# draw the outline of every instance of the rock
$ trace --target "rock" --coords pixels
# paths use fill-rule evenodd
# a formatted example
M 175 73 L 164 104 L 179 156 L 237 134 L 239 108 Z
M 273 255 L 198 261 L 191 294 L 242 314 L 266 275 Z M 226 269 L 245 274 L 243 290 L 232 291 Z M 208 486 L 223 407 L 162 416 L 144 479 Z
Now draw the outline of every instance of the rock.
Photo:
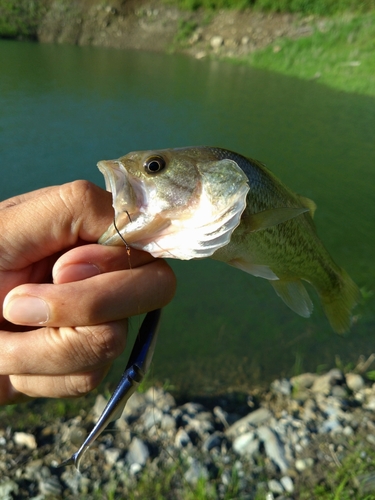
M 348 436 L 352 436 L 354 433 L 354 432 L 353 428 L 349 425 L 348 425 L 344 427 L 343 432 L 344 435 L 350 437 Z
M 108 401 L 103 395 L 99 394 L 96 398 L 95 403 L 91 411 L 91 413 L 93 416 L 96 421 L 101 415 L 104 409 L 108 402 Z
M 204 406 L 201 404 L 193 402 L 188 402 L 178 408 L 183 412 L 181 413 L 186 414 L 190 416 L 190 417 L 194 417 L 196 414 L 205 410 Z
M 224 42 L 224 38 L 221 36 L 213 36 L 210 41 L 210 46 L 215 50 L 219 49 L 223 44 Z
M 191 430 L 192 429 L 202 436 L 206 433 L 211 433 L 215 430 L 211 421 L 199 418 L 192 418 L 188 420 L 188 426 Z
M 176 404 L 175 400 L 171 394 L 167 393 L 162 389 L 154 387 L 151 387 L 145 394 L 145 398 L 148 403 L 154 407 L 158 408 L 164 412 L 168 412 L 177 405 Z
M 331 392 L 332 396 L 342 399 L 346 397 L 348 393 L 345 387 L 340 385 L 336 385 L 332 387 Z
M 328 395 L 331 391 L 332 386 L 343 383 L 344 381 L 344 376 L 341 370 L 336 369 L 332 369 L 327 373 L 318 377 L 314 382 L 311 388 L 312 392 L 316 393 L 320 393 L 326 395 Z
M 238 454 L 242 456 L 252 456 L 259 448 L 259 440 L 255 436 L 255 432 L 248 432 L 241 435 L 236 438 L 233 442 L 232 446 L 234 451 Z
M 160 424 L 161 429 L 165 430 L 166 431 L 175 431 L 176 427 L 176 422 L 174 418 L 171 415 L 167 414 L 163 414 L 162 417 Z
M 286 472 L 289 466 L 288 460 L 286 460 L 284 447 L 275 432 L 270 428 L 266 426 L 263 426 L 258 429 L 257 433 L 259 437 L 264 443 L 266 453 L 269 458 L 277 465 L 281 472 Z
M 66 442 L 75 446 L 79 447 L 83 442 L 87 435 L 87 431 L 83 427 L 74 425 L 70 426 L 65 425 L 61 434 L 61 441 Z
M 39 472 L 43 466 L 43 460 L 41 459 L 37 459 L 39 460 L 34 460 L 27 463 L 25 468 L 24 475 L 25 478 L 32 481 L 33 480 L 37 477 L 39 476 Z
M 75 469 L 68 469 L 70 470 L 66 470 L 62 473 L 61 478 L 63 481 L 73 493 L 73 495 L 77 498 L 79 498 L 79 493 L 81 485 L 81 481 L 82 477 L 80 473 L 80 472 Z
M 28 433 L 20 432 L 15 432 L 13 436 L 13 441 L 19 446 L 24 446 L 28 448 L 29 449 L 36 449 L 37 447 L 37 443 L 34 435 Z
M 206 479 L 208 478 L 208 472 L 206 467 L 202 464 L 196 460 L 192 460 L 191 464 L 189 468 L 184 475 L 185 480 L 191 485 L 196 485 L 199 479 L 203 478 Z
M 305 422 L 308 422 L 313 421 L 316 419 L 317 411 L 317 406 L 315 400 L 311 399 L 307 399 L 304 404 L 303 408 L 302 417 Z
M 208 54 L 204 51 L 199 51 L 195 54 L 195 58 L 199 60 L 205 58 L 207 55 Z
M 308 389 L 312 387 L 315 381 L 318 377 L 318 375 L 314 373 L 310 373 L 309 372 L 295 376 L 290 379 L 292 385 L 294 390 Z
M 336 417 L 330 417 L 329 419 L 324 421 L 319 427 L 319 433 L 323 434 L 326 433 L 338 433 L 343 431 L 343 428 L 339 421 L 338 421 Z
M 128 452 L 126 455 L 126 460 L 129 465 L 135 464 L 139 464 L 141 466 L 145 465 L 149 456 L 149 452 L 148 448 L 144 442 L 140 438 L 134 437 L 129 447 Z
M 363 404 L 363 408 L 367 410 L 371 410 L 374 411 L 375 409 L 375 395 L 368 397 L 366 404 Z
M 280 481 L 285 491 L 289 493 L 293 493 L 294 489 L 294 484 L 292 480 L 289 476 L 285 476 L 281 477 Z
M 284 489 L 281 483 L 278 481 L 274 479 L 268 481 L 268 487 L 269 489 L 272 493 L 281 494 L 284 492 Z
M 175 439 L 175 446 L 180 449 L 185 447 L 192 443 L 189 436 L 187 432 L 183 429 L 179 429 L 176 434 Z
M 345 377 L 348 388 L 354 392 L 357 392 L 364 388 L 365 383 L 364 380 L 361 375 L 354 373 L 347 373 Z
M 232 478 L 232 475 L 228 472 L 230 471 L 224 470 L 221 475 L 221 481 L 225 486 L 229 486 L 231 482 Z
M 238 420 L 233 424 L 226 430 L 226 434 L 231 437 L 234 437 L 247 430 L 254 425 L 255 427 L 266 422 L 270 419 L 272 415 L 271 411 L 266 408 L 260 408 L 250 413 L 246 416 Z
M 142 416 L 143 425 L 146 430 L 150 430 L 153 426 L 156 426 L 160 424 L 162 420 L 163 416 L 163 412 L 158 408 L 152 406 L 148 406 L 146 410 Z
M 48 478 L 40 480 L 39 485 L 39 490 L 42 495 L 50 496 L 51 495 L 56 496 L 60 496 L 62 492 L 63 489 L 57 476 L 51 476 Z
M 202 34 L 199 32 L 197 31 L 192 34 L 192 35 L 189 39 L 188 43 L 191 45 L 193 45 L 200 41 L 202 38 Z
M 228 418 L 228 412 L 224 411 L 220 406 L 215 406 L 213 410 L 213 413 L 218 420 L 222 423 L 225 428 L 227 428 L 229 427 Z
M 129 471 L 131 475 L 135 475 L 137 474 L 142 470 L 142 466 L 140 464 L 136 463 L 132 463 L 130 466 Z
M 220 447 L 223 440 L 223 434 L 219 432 L 215 432 L 207 437 L 205 441 L 203 442 L 202 446 L 202 450 L 205 451 L 209 451 L 215 448 L 219 448 Z
M 143 413 L 147 404 L 145 395 L 136 391 L 130 398 L 124 408 L 121 418 L 125 419 L 130 416 L 134 417 L 138 416 Z
M 274 381 L 271 385 L 271 390 L 276 393 L 279 394 L 283 395 L 288 396 L 291 394 L 292 385 L 290 381 L 289 380 L 284 378 L 285 379 L 278 380 L 278 379 Z
M 311 468 L 314 464 L 314 460 L 311 458 L 306 458 L 302 459 L 297 459 L 294 464 L 297 471 L 301 472 L 309 468 Z
M 105 459 L 108 464 L 112 466 L 117 462 L 119 457 L 121 453 L 121 450 L 117 448 L 109 448 L 104 451 Z
M 10 479 L 5 479 L 0 482 L 0 498 L 3 500 L 12 500 L 12 499 L 17 497 L 17 494 L 19 490 L 18 484 L 14 481 Z

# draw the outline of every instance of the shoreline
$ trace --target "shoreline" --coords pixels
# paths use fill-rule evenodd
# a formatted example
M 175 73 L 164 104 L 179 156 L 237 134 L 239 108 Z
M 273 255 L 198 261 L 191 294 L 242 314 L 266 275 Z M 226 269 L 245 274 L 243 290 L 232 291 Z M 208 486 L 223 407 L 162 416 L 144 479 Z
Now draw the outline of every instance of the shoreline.
M 197 59 L 214 58 L 252 66 L 307 80 L 313 80 L 336 89 L 375 97 L 375 58 L 372 41 L 375 36 L 375 11 L 370 11 L 363 14 L 345 13 L 327 18 L 314 15 L 303 16 L 299 14 L 266 12 L 252 9 L 207 11 L 203 9 L 192 11 L 182 10 L 162 0 L 129 0 L 122 2 L 114 0 L 110 3 L 95 3 L 83 0 L 72 3 L 62 0 L 41 2 L 36 12 L 18 22 L 10 14 L 0 25 L 0 35 L 12 38 L 32 38 L 41 43 L 53 43 L 150 51 L 183 53 Z

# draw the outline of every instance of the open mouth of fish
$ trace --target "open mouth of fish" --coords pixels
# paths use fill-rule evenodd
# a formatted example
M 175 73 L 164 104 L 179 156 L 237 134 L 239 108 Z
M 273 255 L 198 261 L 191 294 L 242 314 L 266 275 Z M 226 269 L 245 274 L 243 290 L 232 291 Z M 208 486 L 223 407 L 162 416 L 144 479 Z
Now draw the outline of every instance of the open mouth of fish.
M 144 205 L 144 200 L 146 196 L 146 192 L 143 188 L 142 182 L 129 176 L 125 168 L 121 162 L 116 160 L 111 160 L 107 161 L 99 161 L 98 168 L 103 175 L 105 180 L 106 190 L 112 193 L 113 203 L 113 207 L 115 211 L 115 218 L 116 226 L 123 227 L 130 223 L 135 222 Z M 113 225 L 100 237 L 99 243 L 112 244 L 111 237 L 116 236 L 117 232 Z

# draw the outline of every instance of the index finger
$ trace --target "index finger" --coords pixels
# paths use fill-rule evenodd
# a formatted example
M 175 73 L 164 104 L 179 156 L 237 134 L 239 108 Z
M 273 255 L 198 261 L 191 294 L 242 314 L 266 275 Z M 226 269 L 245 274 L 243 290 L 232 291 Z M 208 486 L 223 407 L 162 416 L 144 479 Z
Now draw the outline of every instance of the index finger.
M 1 227 L 2 237 L 0 243 L 0 271 L 21 269 L 46 257 L 77 244 L 82 240 L 88 242 L 95 242 L 108 227 L 113 217 L 111 194 L 88 181 L 80 180 L 66 184 L 43 189 L 35 196 L 24 197 L 22 202 L 8 207 L 1 212 Z
M 0 201 L 0 210 L 3 210 L 19 204 L 32 199 L 38 196 L 39 196 L 48 190 L 49 190 L 53 187 L 52 186 L 46 187 L 45 187 L 32 191 L 25 193 L 20 194 L 2 201 Z

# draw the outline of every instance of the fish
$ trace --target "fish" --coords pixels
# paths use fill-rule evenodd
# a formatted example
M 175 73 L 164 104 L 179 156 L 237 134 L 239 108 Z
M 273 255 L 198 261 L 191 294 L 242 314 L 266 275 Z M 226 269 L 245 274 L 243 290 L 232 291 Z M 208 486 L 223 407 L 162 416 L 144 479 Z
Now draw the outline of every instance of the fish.
M 193 259 L 210 258 L 226 263 L 250 274 L 267 280 L 287 306 L 302 317 L 308 318 L 313 310 L 313 304 L 303 282 L 309 282 L 316 291 L 332 329 L 338 333 L 345 333 L 350 329 L 352 321 L 352 309 L 359 302 L 360 293 L 357 286 L 344 269 L 335 263 L 319 238 L 313 219 L 316 206 L 312 200 L 295 193 L 281 181 L 261 162 L 222 148 L 202 146 L 131 152 L 115 160 L 100 160 L 98 167 L 105 179 L 106 189 L 112 193 L 115 220 L 98 241 L 105 245 L 124 245 L 145 251 L 158 258 Z

